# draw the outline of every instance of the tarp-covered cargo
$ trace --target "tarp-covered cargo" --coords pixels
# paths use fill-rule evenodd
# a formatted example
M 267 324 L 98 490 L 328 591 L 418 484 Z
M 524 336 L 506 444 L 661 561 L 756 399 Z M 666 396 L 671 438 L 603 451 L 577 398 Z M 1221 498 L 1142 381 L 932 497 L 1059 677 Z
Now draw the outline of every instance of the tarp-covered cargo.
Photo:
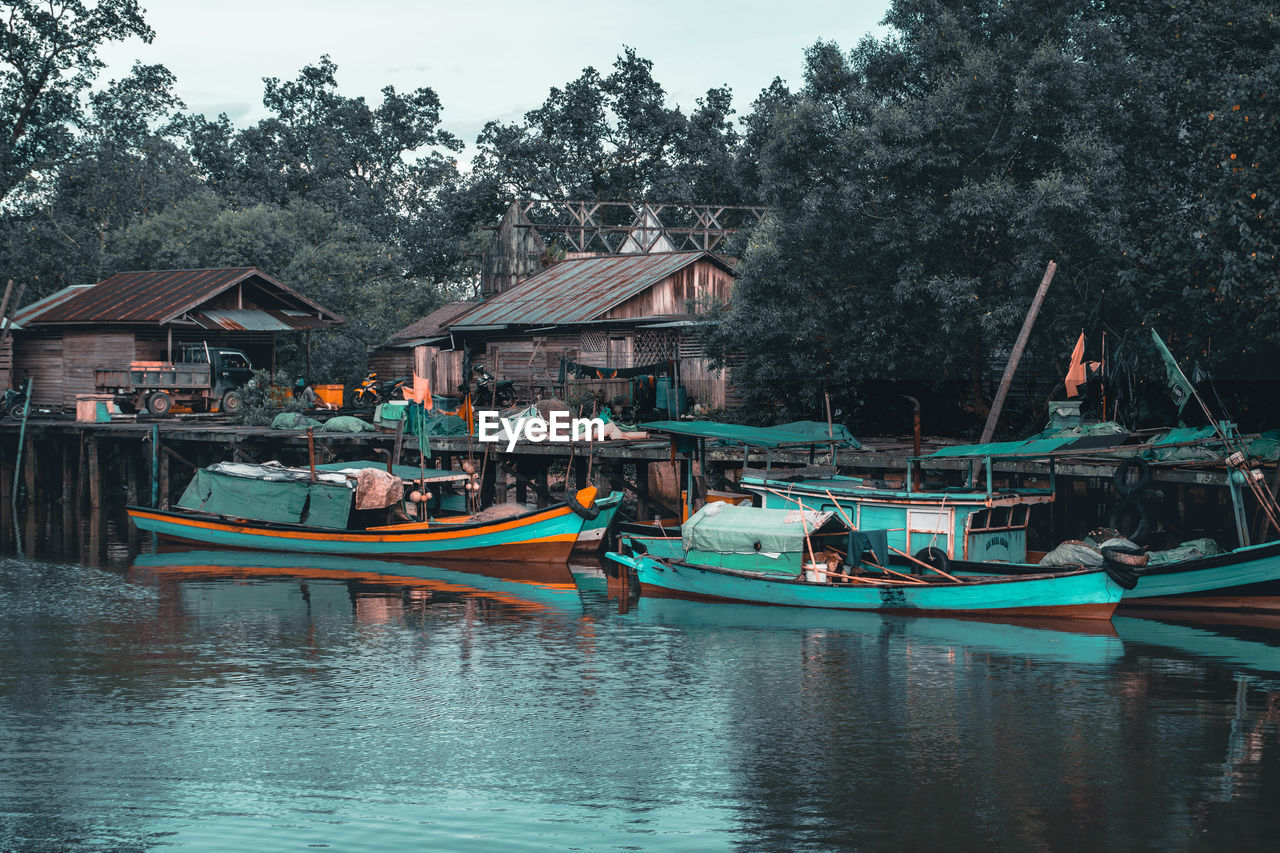
M 722 502 L 715 502 L 706 505 L 681 526 L 686 561 L 697 564 L 798 576 L 802 569 L 807 548 L 820 551 L 821 545 L 813 536 L 828 527 L 840 528 L 839 523 L 833 524 L 834 514 L 830 512 L 742 507 Z M 806 536 L 811 539 L 806 547 Z
M 316 482 L 311 482 L 309 472 L 276 465 L 253 465 L 234 463 L 222 463 L 198 470 L 178 503 L 179 508 L 238 518 L 340 529 L 347 528 L 354 492 L 354 484 L 346 476 L 338 474 L 319 474 Z

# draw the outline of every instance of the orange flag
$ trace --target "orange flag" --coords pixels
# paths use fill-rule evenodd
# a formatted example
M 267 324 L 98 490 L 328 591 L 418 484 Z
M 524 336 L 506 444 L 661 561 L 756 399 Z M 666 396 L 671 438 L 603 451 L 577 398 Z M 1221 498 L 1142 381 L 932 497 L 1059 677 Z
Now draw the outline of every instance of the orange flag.
M 424 406 L 428 410 L 432 409 L 432 404 L 430 388 L 430 384 L 428 380 L 415 373 L 413 375 L 413 385 L 412 392 L 407 385 L 401 389 L 405 399 L 411 402 L 416 402 Z
M 1087 380 L 1086 366 L 1083 360 L 1085 344 L 1085 336 L 1082 332 L 1076 344 L 1072 354 L 1068 371 L 1064 381 L 1068 398 L 1077 396 L 1080 388 Z

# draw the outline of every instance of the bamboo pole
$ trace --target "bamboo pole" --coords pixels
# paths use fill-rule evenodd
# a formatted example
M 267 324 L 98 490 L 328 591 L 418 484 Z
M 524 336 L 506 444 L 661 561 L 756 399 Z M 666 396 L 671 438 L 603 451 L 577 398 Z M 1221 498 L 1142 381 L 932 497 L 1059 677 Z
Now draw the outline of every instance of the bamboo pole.
M 28 382 L 26 395 L 24 403 L 22 420 L 20 428 L 18 447 L 15 459 L 15 466 L 12 498 L 14 518 L 17 519 L 17 497 L 20 483 L 21 465 L 25 435 L 32 393 L 32 383 Z
M 926 562 L 916 558 L 899 549 L 889 546 L 889 550 L 923 567 L 938 573 L 944 577 L 957 583 L 963 583 L 962 580 L 949 574 Z
M 1056 262 L 1050 260 L 1012 350 L 981 436 L 979 443 L 987 444 L 992 438 L 1013 378 L 1057 267 Z

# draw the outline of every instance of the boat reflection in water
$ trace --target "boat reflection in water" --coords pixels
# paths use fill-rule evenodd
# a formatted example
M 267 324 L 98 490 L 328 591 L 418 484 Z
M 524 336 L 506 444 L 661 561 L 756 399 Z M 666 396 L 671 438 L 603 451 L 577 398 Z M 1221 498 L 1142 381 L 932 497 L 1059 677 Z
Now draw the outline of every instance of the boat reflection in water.
M 1119 636 L 1134 647 L 1149 646 L 1166 655 L 1172 651 L 1199 661 L 1223 666 L 1253 675 L 1278 676 L 1280 672 L 1280 615 L 1268 617 L 1252 615 L 1242 619 L 1225 618 L 1220 614 L 1178 611 L 1176 617 L 1156 618 L 1115 617 L 1113 623 Z
M 360 617 L 376 615 L 379 600 L 424 603 L 436 600 L 474 599 L 496 603 L 511 611 L 581 613 L 582 599 L 568 566 L 538 563 L 526 564 L 507 562 L 477 563 L 472 570 L 438 568 L 424 564 L 350 557 L 219 550 L 169 551 L 137 555 L 129 572 L 132 580 L 144 580 L 148 574 L 160 579 L 243 580 L 248 584 L 239 587 L 254 595 L 256 583 L 275 580 L 326 581 L 337 596 L 345 595 Z M 219 585 L 219 596 L 235 595 L 236 585 Z M 310 605 L 317 590 L 315 584 L 302 591 Z
M 691 601 L 677 598 L 641 596 L 634 604 L 633 615 L 640 622 L 693 629 L 738 628 L 756 631 L 797 631 L 863 635 L 904 643 L 908 648 L 925 647 L 955 649 L 961 647 L 972 652 L 1025 659 L 1099 666 L 1110 664 L 1123 656 L 1124 646 L 1109 622 L 1068 619 L 1022 619 L 1006 622 L 990 619 L 954 619 L 855 611 L 840 611 Z

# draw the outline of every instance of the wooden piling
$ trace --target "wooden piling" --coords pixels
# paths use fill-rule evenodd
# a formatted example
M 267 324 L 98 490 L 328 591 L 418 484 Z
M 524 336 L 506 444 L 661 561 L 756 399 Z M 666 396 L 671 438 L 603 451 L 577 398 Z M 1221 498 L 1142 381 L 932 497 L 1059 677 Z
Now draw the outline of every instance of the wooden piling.
M 90 507 L 96 511 L 101 505 L 101 499 L 102 487 L 99 462 L 99 446 L 96 437 L 90 435 L 88 439 L 87 454 L 87 475 Z
M 161 509 L 166 510 L 170 508 L 169 456 L 168 452 L 159 454 L 159 503 L 156 505 Z

